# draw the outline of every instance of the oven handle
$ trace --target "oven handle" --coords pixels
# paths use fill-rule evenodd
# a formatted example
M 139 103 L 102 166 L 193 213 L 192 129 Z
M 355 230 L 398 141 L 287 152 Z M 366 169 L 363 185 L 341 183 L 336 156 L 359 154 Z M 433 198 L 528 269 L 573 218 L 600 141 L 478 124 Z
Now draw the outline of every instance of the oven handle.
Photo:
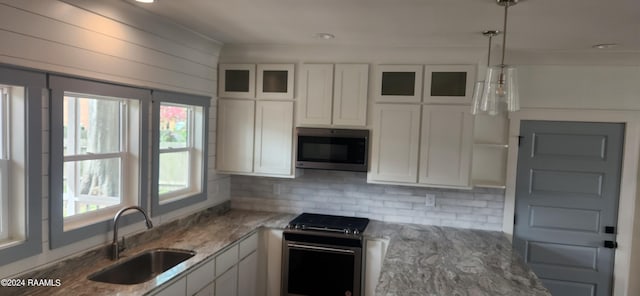
M 304 245 L 292 243 L 288 243 L 287 246 L 301 249 L 305 249 L 321 251 L 337 252 L 342 253 L 352 254 L 356 253 L 353 250 L 324 247 L 307 245 Z

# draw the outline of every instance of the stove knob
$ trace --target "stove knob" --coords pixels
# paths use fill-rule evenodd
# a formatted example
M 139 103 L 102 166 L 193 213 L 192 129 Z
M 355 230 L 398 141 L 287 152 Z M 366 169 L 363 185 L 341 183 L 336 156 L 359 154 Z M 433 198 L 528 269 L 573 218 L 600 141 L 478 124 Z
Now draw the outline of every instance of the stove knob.
M 348 235 L 352 233 L 352 231 L 348 228 L 346 228 L 342 231 L 344 231 L 344 234 Z
M 360 234 L 358 229 L 354 229 L 353 232 L 354 235 L 359 235 Z
M 296 229 L 301 229 L 301 225 L 299 224 L 295 224 L 294 227 Z

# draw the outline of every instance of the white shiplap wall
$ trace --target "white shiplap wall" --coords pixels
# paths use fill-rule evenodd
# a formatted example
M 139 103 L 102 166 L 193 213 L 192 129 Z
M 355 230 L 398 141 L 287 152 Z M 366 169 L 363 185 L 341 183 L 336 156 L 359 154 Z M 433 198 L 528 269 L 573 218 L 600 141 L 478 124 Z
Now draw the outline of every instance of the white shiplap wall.
M 154 217 L 154 224 L 159 225 L 229 200 L 229 177 L 215 173 L 216 106 L 217 64 L 222 44 L 164 20 L 124 1 L 74 0 L 57 1 L 49 0 L 0 0 L 0 63 L 21 66 L 43 71 L 61 73 L 128 85 L 203 95 L 212 97 L 209 130 L 208 201 L 158 217 Z M 43 219 L 42 224 L 44 253 L 0 267 L 0 278 L 6 278 L 54 263 L 109 242 L 109 235 L 100 235 L 54 250 L 49 250 L 48 215 L 48 141 L 49 134 L 48 115 L 48 99 L 44 98 L 43 115 Z M 144 230 L 144 224 L 123 227 L 121 232 L 127 235 Z

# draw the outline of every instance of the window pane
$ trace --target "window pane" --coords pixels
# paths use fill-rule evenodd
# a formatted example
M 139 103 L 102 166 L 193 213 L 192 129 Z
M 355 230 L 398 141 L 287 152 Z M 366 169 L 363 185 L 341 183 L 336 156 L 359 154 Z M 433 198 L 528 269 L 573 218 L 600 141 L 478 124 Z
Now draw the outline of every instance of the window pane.
M 160 195 L 189 188 L 189 151 L 180 151 L 182 152 L 161 153 L 159 156 L 159 195 Z
M 26 92 L 24 87 L 1 84 L 0 89 L 0 242 L 22 240 L 25 236 L 27 228 L 23 221 L 29 216 L 25 209 L 26 193 L 23 188 L 26 180 L 23 169 L 26 165 L 27 152 L 24 144 L 27 133 L 25 125 L 25 111 L 24 111 Z
M 77 155 L 91 153 L 112 153 L 120 151 L 121 143 L 121 101 L 113 99 L 93 98 L 82 97 L 65 95 L 64 100 L 63 126 L 64 130 L 64 155 Z
M 189 132 L 188 132 L 190 124 L 189 115 L 189 107 L 173 105 L 160 105 L 160 149 L 173 148 L 183 148 L 189 146 Z
M 63 176 L 63 217 L 67 217 L 93 211 L 110 206 L 121 204 L 121 188 L 120 184 L 121 176 L 121 158 L 110 158 L 104 159 L 65 162 Z

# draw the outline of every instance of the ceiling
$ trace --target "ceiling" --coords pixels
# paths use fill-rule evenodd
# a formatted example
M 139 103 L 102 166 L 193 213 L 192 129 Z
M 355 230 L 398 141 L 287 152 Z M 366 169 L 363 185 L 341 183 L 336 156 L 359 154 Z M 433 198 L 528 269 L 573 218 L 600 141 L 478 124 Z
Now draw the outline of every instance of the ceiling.
M 134 4 L 140 7 L 226 44 L 263 44 L 296 45 L 323 44 L 353 46 L 423 47 L 449 48 L 486 47 L 487 41 L 479 32 L 489 29 L 501 29 L 504 9 L 492 0 L 178 0 L 158 0 L 153 4 Z M 508 45 L 510 49 L 534 51 L 573 52 L 597 51 L 591 45 L 602 43 L 618 43 L 617 47 L 605 50 L 629 53 L 640 53 L 640 2 L 636 0 L 521 0 L 519 4 L 509 9 Z M 335 35 L 335 39 L 325 40 L 313 36 L 321 31 Z

